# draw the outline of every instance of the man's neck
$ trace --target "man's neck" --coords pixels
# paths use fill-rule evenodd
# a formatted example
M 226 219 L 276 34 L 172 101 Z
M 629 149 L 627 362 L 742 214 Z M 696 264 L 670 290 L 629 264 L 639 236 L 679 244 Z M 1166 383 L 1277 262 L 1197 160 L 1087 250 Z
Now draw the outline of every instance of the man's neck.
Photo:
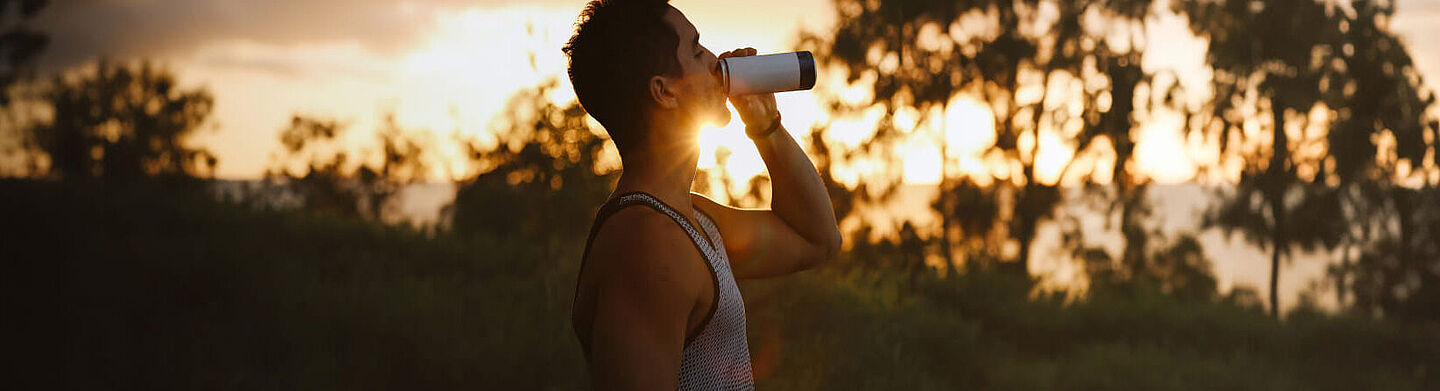
M 638 150 L 622 162 L 623 169 L 615 190 L 615 195 L 638 191 L 649 193 L 688 217 L 692 213 L 689 193 L 693 183 L 698 157 L 698 147 L 693 140 L 684 142 L 672 142 L 661 145 L 653 144 Z

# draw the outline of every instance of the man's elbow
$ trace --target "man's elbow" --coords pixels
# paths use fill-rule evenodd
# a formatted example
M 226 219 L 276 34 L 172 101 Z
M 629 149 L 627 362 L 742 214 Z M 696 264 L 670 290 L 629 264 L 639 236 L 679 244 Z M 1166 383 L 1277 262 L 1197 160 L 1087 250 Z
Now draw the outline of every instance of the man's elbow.
M 814 268 L 827 263 L 840 253 L 843 243 L 842 236 L 837 228 L 816 243 L 817 250 L 814 256 L 810 257 L 810 261 L 806 265 L 806 269 Z

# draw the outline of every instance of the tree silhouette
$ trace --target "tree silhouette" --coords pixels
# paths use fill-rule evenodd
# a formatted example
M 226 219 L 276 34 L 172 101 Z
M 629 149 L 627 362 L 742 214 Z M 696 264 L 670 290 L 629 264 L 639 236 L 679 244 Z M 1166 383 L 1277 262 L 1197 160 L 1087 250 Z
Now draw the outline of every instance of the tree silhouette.
M 1347 226 L 1350 221 L 1366 217 L 1342 212 L 1361 204 L 1352 188 L 1376 182 L 1389 183 L 1396 167 L 1376 160 L 1379 148 L 1377 136 L 1388 133 L 1397 139 L 1398 158 L 1416 163 L 1425 153 L 1423 113 L 1429 104 L 1419 96 L 1417 75 L 1402 44 L 1381 23 L 1393 13 L 1393 7 L 1367 1 L 1352 2 L 1349 13 L 1336 3 L 1307 0 L 1259 1 L 1177 1 L 1174 7 L 1189 16 L 1192 30 L 1210 39 L 1207 61 L 1214 70 L 1214 96 L 1199 126 L 1205 132 L 1217 133 L 1221 154 L 1239 160 L 1240 181 L 1232 194 L 1207 217 L 1208 223 L 1243 234 L 1247 241 L 1266 247 L 1271 251 L 1270 307 L 1273 314 L 1279 314 L 1278 285 L 1280 263 L 1293 246 L 1335 248 L 1344 238 L 1355 237 L 1362 228 Z M 1247 126 L 1265 128 L 1265 133 L 1246 132 Z
M 1436 142 L 1440 140 L 1440 125 L 1432 114 L 1436 100 L 1433 91 L 1423 91 L 1423 82 L 1403 43 L 1384 24 L 1395 12 L 1393 3 L 1361 1 L 1352 4 L 1357 16 L 1349 23 L 1347 47 L 1340 47 L 1350 73 L 1346 93 L 1335 99 L 1344 102 L 1339 120 L 1328 135 L 1333 151 L 1342 189 L 1341 199 L 1347 204 L 1352 224 L 1347 231 L 1346 251 L 1339 269 L 1350 273 L 1335 274 L 1340 292 L 1353 291 L 1357 309 L 1409 319 L 1440 320 L 1435 300 L 1440 284 L 1440 253 L 1434 244 L 1440 237 L 1436 179 L 1427 170 L 1435 170 Z M 1350 249 L 1358 247 L 1360 257 L 1350 265 Z M 1415 179 L 1422 181 L 1418 188 L 1400 182 Z M 1393 146 L 1379 144 L 1380 139 L 1394 139 Z M 1427 153 L 1432 161 L 1429 169 L 1424 168 Z
M 213 98 L 205 88 L 187 90 L 179 88 L 172 72 L 145 62 L 133 66 L 101 61 L 92 68 L 74 77 L 57 76 L 46 88 L 42 98 L 53 110 L 50 120 L 39 124 L 31 129 L 40 147 L 49 155 L 51 174 L 67 179 L 102 178 L 126 180 L 147 176 L 199 176 L 212 174 L 217 160 L 208 150 L 187 145 L 187 139 L 205 124 L 213 108 Z
M 1211 263 L 1194 232 L 1183 232 L 1169 238 L 1159 229 L 1148 224 L 1154 217 L 1153 209 L 1147 199 L 1148 184 L 1127 189 L 1123 186 L 1111 186 L 1088 182 L 1084 188 L 1084 195 L 1070 202 L 1079 202 L 1090 210 L 1101 209 L 1107 232 L 1117 223 L 1124 243 L 1120 257 L 1116 258 L 1103 246 L 1097 246 L 1087 242 L 1087 231 L 1077 215 L 1064 215 L 1059 219 L 1061 233 L 1060 247 L 1073 258 L 1080 261 L 1092 291 L 1128 294 L 1147 291 L 1157 291 L 1180 299 L 1202 301 L 1216 299 L 1216 280 L 1211 270 Z
M 550 100 L 551 91 L 560 87 L 552 78 L 534 88 L 521 91 L 512 97 L 505 111 L 508 115 L 499 122 L 494 143 L 471 139 L 467 143 L 469 158 L 479 174 L 462 181 L 453 204 L 447 207 L 445 213 L 453 230 L 462 233 L 482 233 L 544 241 L 545 256 L 550 257 L 549 249 L 557 246 L 549 242 L 585 236 L 595 211 L 612 189 L 618 177 L 618 156 L 613 145 L 577 102 L 556 103 Z
M 940 251 L 952 265 L 956 251 L 973 253 L 970 237 L 985 237 L 994 229 L 1019 245 L 1010 268 L 1025 273 L 1038 224 L 1050 216 L 1061 199 L 1057 184 L 1080 171 L 1072 158 L 1056 180 L 1044 178 L 1037 170 L 1038 142 L 1046 131 L 1059 133 L 1076 156 L 1114 150 L 1118 178 L 1123 178 L 1134 145 L 1129 136 L 1136 87 L 1150 82 L 1139 61 L 1144 50 L 1143 25 L 1150 1 L 1069 1 L 1061 2 L 992 0 L 945 2 L 899 1 L 837 1 L 838 26 L 831 36 L 806 36 L 801 45 L 816 51 L 821 59 L 849 70 L 850 83 L 864 80 L 874 90 L 874 99 L 861 106 L 879 105 L 887 110 L 874 137 L 861 148 L 868 154 L 883 154 L 905 135 L 890 122 L 900 108 L 916 108 L 923 124 L 932 110 L 944 111 L 957 95 L 973 96 L 989 107 L 994 115 L 995 143 L 986 154 L 1001 163 L 990 166 L 998 190 L 985 190 L 1003 200 L 995 214 L 976 214 L 961 202 L 974 199 L 973 179 L 950 171 L 949 152 L 941 150 L 946 159 L 939 198 L 933 205 L 941 217 Z M 1124 42 L 1112 42 L 1109 32 L 1119 30 Z M 847 107 L 833 102 L 831 106 L 843 113 Z M 1168 101 L 1168 94 L 1157 92 L 1156 96 Z M 984 252 L 999 253 L 993 245 Z
M 33 18 L 48 4 L 49 0 L 0 0 L 0 23 L 5 23 L 0 28 L 0 92 L 0 106 L 8 105 L 11 101 L 9 87 L 34 72 L 35 61 L 50 41 L 45 34 L 30 28 L 26 23 Z
M 289 189 L 299 196 L 305 208 L 346 217 L 382 220 L 392 215 L 393 201 L 403 187 L 424 180 L 428 175 L 430 154 L 426 152 L 432 144 L 425 140 L 408 134 L 398 123 L 393 114 L 387 114 L 381 127 L 374 133 L 380 154 L 378 163 L 352 158 L 350 152 L 339 142 L 339 138 L 346 130 L 346 125 L 332 119 L 323 119 L 297 115 L 292 116 L 291 123 L 279 134 L 284 153 L 274 157 L 266 173 L 267 180 L 274 182 L 284 181 L 280 187 Z M 293 172 L 291 168 L 297 165 L 305 166 L 300 172 Z
M 34 75 L 36 59 L 48 44 L 48 36 L 30 28 L 28 24 L 47 4 L 48 0 L 0 0 L 0 117 L 0 153 L 0 176 L 27 176 L 40 174 L 42 170 L 40 158 L 43 154 L 27 124 L 23 109 L 12 103 L 21 93 L 14 88 L 20 82 Z

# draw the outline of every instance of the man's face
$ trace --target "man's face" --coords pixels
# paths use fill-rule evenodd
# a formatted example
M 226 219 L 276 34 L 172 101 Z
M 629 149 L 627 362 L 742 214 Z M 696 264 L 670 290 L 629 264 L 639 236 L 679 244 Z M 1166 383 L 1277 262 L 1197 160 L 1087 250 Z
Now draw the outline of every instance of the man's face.
M 724 127 L 730 120 L 730 113 L 725 104 L 726 98 L 718 80 L 712 72 L 718 61 L 715 55 L 699 43 L 699 33 L 683 14 L 672 6 L 666 16 L 667 22 L 675 28 L 678 39 L 677 50 L 677 57 L 681 70 L 681 75 L 678 81 L 680 111 L 682 116 L 698 124 L 705 123 Z

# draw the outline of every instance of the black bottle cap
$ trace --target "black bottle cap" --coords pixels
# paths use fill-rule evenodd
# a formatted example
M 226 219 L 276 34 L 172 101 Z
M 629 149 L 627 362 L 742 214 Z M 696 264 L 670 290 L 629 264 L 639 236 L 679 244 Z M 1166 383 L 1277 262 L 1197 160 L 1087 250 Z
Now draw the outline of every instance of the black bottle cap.
M 806 90 L 813 88 L 816 81 L 816 67 L 812 53 L 808 51 L 798 51 L 797 55 L 800 72 L 800 84 L 799 89 Z

